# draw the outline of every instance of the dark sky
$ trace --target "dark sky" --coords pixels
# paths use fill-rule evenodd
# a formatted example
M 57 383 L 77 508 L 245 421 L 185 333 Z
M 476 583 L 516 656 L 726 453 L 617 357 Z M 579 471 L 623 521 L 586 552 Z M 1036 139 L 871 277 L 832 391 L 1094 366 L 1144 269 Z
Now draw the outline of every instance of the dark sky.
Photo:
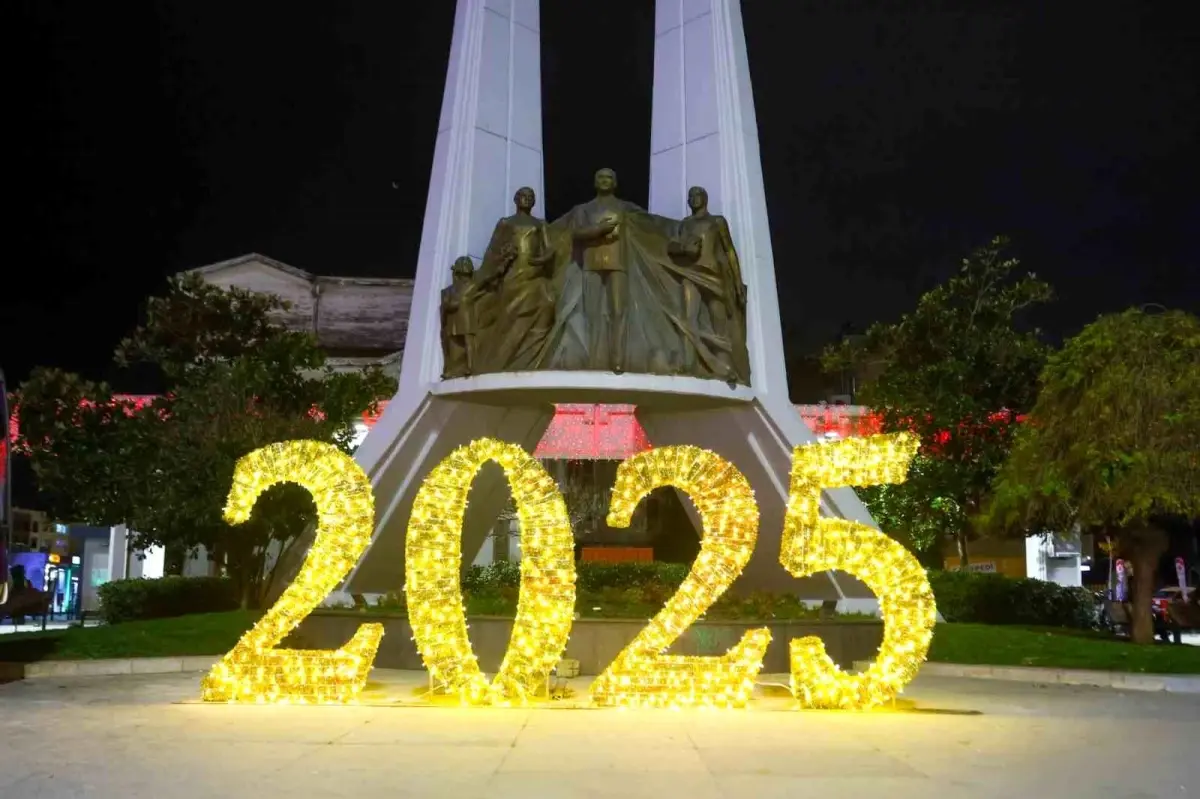
M 863 3 L 841 0 L 745 0 L 744 7 L 786 336 L 792 355 L 816 350 L 847 322 L 861 325 L 900 314 L 970 248 L 1000 231 L 1012 235 L 1025 265 L 1053 282 L 1061 299 L 1042 321 L 1054 334 L 1068 334 L 1100 313 L 1150 301 L 1200 311 L 1200 157 L 1200 34 L 1168 5 L 1141 0 Z M 10 236 L 15 239 L 0 275 L 0 361 L 14 383 L 37 363 L 102 375 L 116 341 L 137 323 L 142 301 L 172 273 L 256 250 L 317 274 L 411 276 L 416 257 L 453 19 L 453 1 L 303 3 L 172 0 L 110 3 L 21 0 L 3 12 L 20 67 L 9 72 Z M 542 0 L 546 191 L 550 218 L 588 197 L 593 169 L 614 166 L 627 199 L 646 203 L 652 70 L 653 0 Z

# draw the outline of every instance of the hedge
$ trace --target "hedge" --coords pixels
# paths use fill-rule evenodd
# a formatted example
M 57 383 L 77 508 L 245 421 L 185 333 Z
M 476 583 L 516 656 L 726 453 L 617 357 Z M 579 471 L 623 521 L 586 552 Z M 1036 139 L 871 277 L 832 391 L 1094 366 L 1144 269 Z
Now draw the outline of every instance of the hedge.
M 674 590 L 680 585 L 690 569 L 688 564 L 649 562 L 608 563 L 604 562 L 581 562 L 576 565 L 576 584 L 578 589 L 588 591 L 600 591 L 606 589 L 623 589 L 660 586 Z M 501 588 L 514 588 L 520 585 L 520 563 L 509 561 L 469 567 L 463 579 L 463 587 L 466 591 L 480 593 Z
M 1025 578 L 1016 579 L 997 574 L 954 571 L 929 571 L 929 577 L 939 610 L 946 621 L 992 624 L 1006 624 L 1091 629 L 1097 624 L 1097 603 L 1089 590 Z M 600 593 L 616 590 L 638 589 L 641 594 L 669 596 L 685 577 L 690 567 L 686 564 L 647 562 L 619 563 L 583 562 L 577 565 L 577 587 L 581 592 Z M 484 566 L 473 566 L 465 573 L 463 584 L 464 591 L 480 596 L 517 589 L 520 582 L 520 564 L 516 562 L 499 562 Z
M 929 577 L 939 611 L 948 622 L 1045 626 L 1089 629 L 1096 626 L 1098 605 L 1092 593 L 1082 587 L 1066 587 L 1036 579 L 1007 577 L 999 574 L 956 571 L 929 571 Z
M 1089 629 L 1097 624 L 1097 603 L 1088 589 L 1067 587 L 1034 579 L 1015 579 L 996 574 L 955 571 L 929 571 L 929 578 L 941 615 L 950 622 L 1044 626 Z M 230 581 L 224 578 L 200 577 L 166 577 L 158 579 L 119 580 L 100 586 L 103 617 L 110 623 L 232 610 L 240 606 Z M 659 605 L 674 592 L 691 568 L 686 564 L 650 562 L 618 563 L 577 563 L 577 586 L 580 592 L 616 602 Z M 520 584 L 520 562 L 498 562 L 485 566 L 471 566 L 463 577 L 463 589 L 477 598 L 495 597 L 512 599 Z M 747 597 L 723 597 L 722 606 L 735 615 L 792 615 L 790 597 L 757 594 Z M 404 607 L 403 594 L 388 597 L 381 605 Z M 788 608 L 771 609 L 782 603 Z
M 138 620 L 179 616 L 200 613 L 222 612 L 237 609 L 239 603 L 231 581 L 225 578 L 169 576 L 155 579 L 130 579 L 113 581 L 99 586 L 102 616 L 109 624 Z

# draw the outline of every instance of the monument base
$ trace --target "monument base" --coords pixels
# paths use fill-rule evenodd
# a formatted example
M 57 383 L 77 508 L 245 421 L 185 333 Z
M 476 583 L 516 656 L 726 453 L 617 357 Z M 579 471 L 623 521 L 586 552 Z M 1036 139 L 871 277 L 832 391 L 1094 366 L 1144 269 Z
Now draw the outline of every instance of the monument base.
M 373 544 L 344 584 L 344 592 L 360 594 L 394 592 L 403 585 L 406 528 L 413 501 L 424 477 L 453 450 L 483 436 L 501 439 L 533 452 L 553 417 L 555 403 L 578 402 L 637 404 L 637 415 L 654 446 L 690 444 L 712 450 L 739 467 L 754 488 L 760 511 L 758 544 L 734 591 L 766 590 L 793 593 L 805 599 L 873 599 L 866 587 L 848 575 L 831 573 L 798 580 L 785 571 L 779 561 L 793 447 L 817 441 L 793 407 L 785 403 L 776 408 L 748 388 L 698 378 L 583 372 L 534 372 L 485 375 L 441 381 L 420 402 L 392 402 L 355 457 L 370 477 L 376 496 L 376 530 Z M 500 467 L 489 465 L 482 468 L 472 487 L 464 523 L 462 551 L 464 565 L 473 562 L 509 495 Z M 870 519 L 852 490 L 827 491 L 823 502 L 825 513 L 870 523 Z M 691 501 L 684 501 L 698 530 L 699 526 Z
M 742 621 L 703 621 L 694 623 L 668 651 L 682 655 L 719 655 L 735 645 L 748 630 L 767 627 L 773 637 L 764 657 L 763 673 L 789 673 L 789 641 L 811 635 L 820 637 L 832 661 L 850 671 L 855 663 L 875 659 L 883 636 L 883 624 L 868 620 L 820 621 L 786 620 L 746 620 Z M 426 669 L 414 642 L 410 624 L 404 613 L 318 610 L 309 615 L 285 643 L 286 647 L 324 650 L 342 647 L 362 623 L 383 623 L 385 631 L 374 664 L 376 668 L 420 670 Z M 563 657 L 580 661 L 580 675 L 594 676 L 603 672 L 647 624 L 645 619 L 576 619 Z M 513 619 L 497 617 L 469 617 L 468 622 L 473 651 L 485 673 L 497 672 L 511 642 Z
M 755 396 L 751 387 L 689 376 L 665 376 L 629 373 L 618 375 L 608 371 L 530 371 L 489 374 L 445 380 L 433 387 L 430 393 L 439 397 L 468 399 L 472 402 L 508 406 L 550 404 L 608 404 L 635 405 L 639 408 L 675 411 L 712 409 L 743 406 L 752 402 Z

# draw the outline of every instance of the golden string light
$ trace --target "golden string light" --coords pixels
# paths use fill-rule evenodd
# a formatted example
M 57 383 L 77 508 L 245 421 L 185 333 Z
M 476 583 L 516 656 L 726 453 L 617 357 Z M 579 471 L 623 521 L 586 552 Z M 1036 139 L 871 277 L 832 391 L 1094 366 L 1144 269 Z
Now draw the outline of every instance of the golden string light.
M 789 572 L 800 578 L 828 570 L 842 570 L 863 581 L 878 597 L 885 631 L 877 658 L 862 674 L 845 673 L 829 658 L 819 637 L 792 639 L 790 649 L 792 693 L 807 707 L 865 709 L 890 701 L 914 676 L 927 654 L 936 617 L 934 598 L 924 568 L 903 546 L 877 530 L 850 520 L 819 518 L 821 489 L 901 483 L 906 479 L 908 467 L 918 448 L 917 438 L 901 432 L 797 447 L 794 454 L 789 498 L 780 560 Z
M 315 539 L 296 578 L 262 619 L 219 661 L 202 681 L 202 699 L 216 702 L 294 703 L 343 703 L 353 701 L 363 689 L 383 633 L 382 624 L 363 624 L 346 646 L 334 651 L 274 649 L 347 575 L 370 541 L 374 520 L 374 504 L 370 482 L 359 466 L 336 447 L 319 441 L 298 440 L 274 444 L 253 451 L 238 461 L 223 516 L 231 525 L 247 522 L 260 495 L 275 484 L 293 482 L 310 491 L 318 516 Z
M 416 644 L 433 679 L 468 704 L 521 701 L 542 687 L 566 645 L 574 614 L 575 576 L 572 533 L 563 496 L 541 464 L 516 445 L 483 438 L 454 451 L 427 475 L 414 501 L 406 538 L 405 587 L 410 622 Z M 496 461 L 506 474 L 518 515 L 522 553 L 520 594 L 510 643 L 495 681 L 489 686 L 470 647 L 461 590 L 462 524 L 470 488 L 478 469 L 487 461 Z
M 590 695 L 596 704 L 623 706 L 701 706 L 742 707 L 749 701 L 770 637 L 768 628 L 751 630 L 723 656 L 679 656 L 662 654 L 688 627 L 698 619 L 740 574 L 755 547 L 759 518 L 752 488 L 737 468 L 713 452 L 690 446 L 671 446 L 643 452 L 623 462 L 619 467 L 606 523 L 613 527 L 627 527 L 641 499 L 658 487 L 673 486 L 689 494 L 703 522 L 701 550 L 684 582 L 663 608 L 593 684 Z

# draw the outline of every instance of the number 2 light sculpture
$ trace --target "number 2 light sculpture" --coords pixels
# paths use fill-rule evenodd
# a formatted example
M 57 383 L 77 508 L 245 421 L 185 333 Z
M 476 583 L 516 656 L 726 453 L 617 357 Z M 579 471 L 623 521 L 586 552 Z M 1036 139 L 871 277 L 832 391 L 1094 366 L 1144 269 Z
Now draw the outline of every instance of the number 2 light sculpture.
M 363 688 L 383 634 L 382 624 L 363 624 L 346 646 L 334 651 L 286 650 L 275 648 L 347 575 L 369 543 L 374 521 L 373 495 L 368 479 L 355 462 L 334 446 L 318 441 L 293 441 L 269 445 L 254 451 L 238 461 L 225 510 L 225 520 L 236 525 L 247 521 L 259 496 L 271 486 L 285 482 L 297 483 L 311 493 L 318 517 L 315 539 L 298 575 L 271 608 L 215 666 L 202 681 L 202 698 L 207 701 L 254 702 L 346 703 L 355 699 Z

